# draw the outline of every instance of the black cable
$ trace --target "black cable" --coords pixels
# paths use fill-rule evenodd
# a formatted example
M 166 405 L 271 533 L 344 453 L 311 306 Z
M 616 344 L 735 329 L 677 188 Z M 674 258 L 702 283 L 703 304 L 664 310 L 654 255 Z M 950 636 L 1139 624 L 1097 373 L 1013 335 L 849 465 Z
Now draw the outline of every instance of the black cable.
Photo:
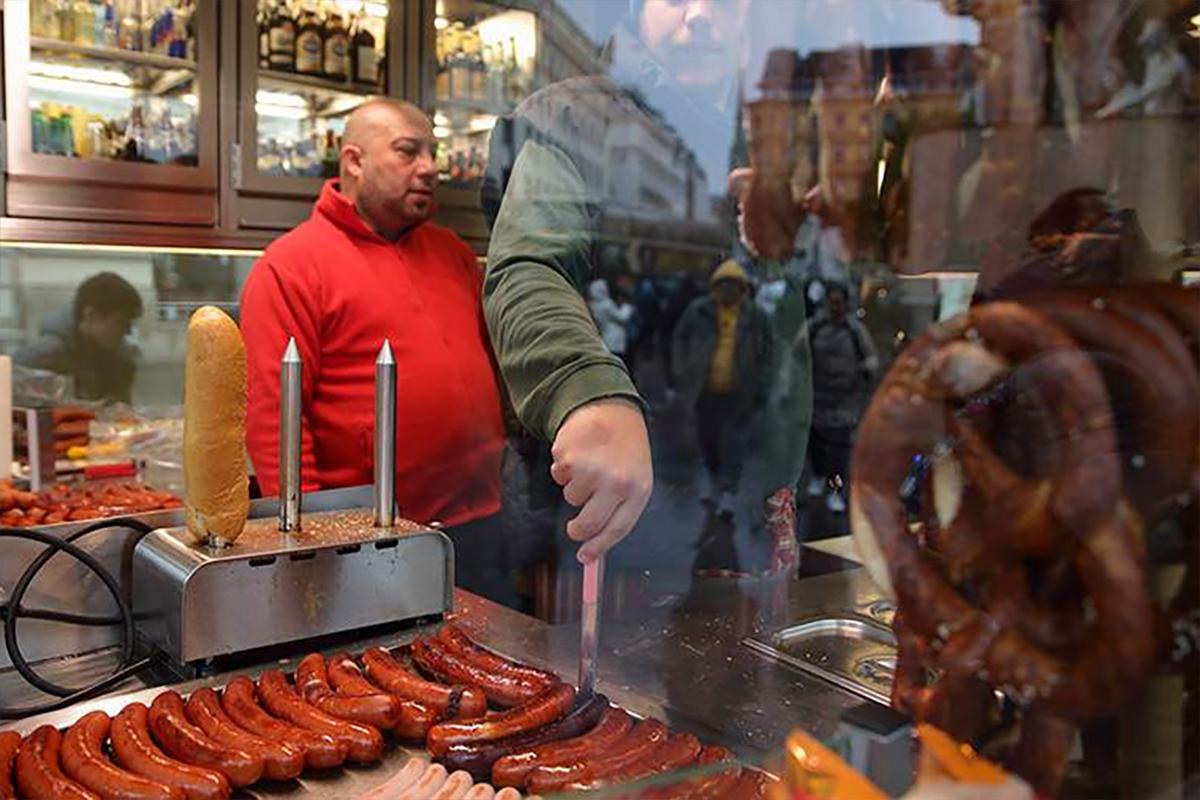
M 141 521 L 127 518 L 114 518 L 93 523 L 64 538 L 29 529 L 0 528 L 0 537 L 22 538 L 46 544 L 47 548 L 25 570 L 15 586 L 4 616 L 4 630 L 5 644 L 15 669 L 27 681 L 44 692 L 65 698 L 80 698 L 123 680 L 150 662 L 133 664 L 134 628 L 132 611 L 121 593 L 119 584 L 96 559 L 73 543 L 84 536 L 102 530 L 122 528 L 135 530 L 139 540 L 153 529 Z M 16 622 L 23 617 L 90 625 L 119 624 L 123 627 L 121 664 L 111 676 L 90 687 L 80 690 L 56 684 L 43 678 L 34 671 L 21 653 L 16 634 Z M 30 584 L 50 559 L 61 551 L 77 559 L 100 578 L 118 605 L 119 615 L 116 619 L 43 609 L 22 609 L 21 602 Z M 34 709 L 0 709 L 0 718 L 11 718 L 53 709 L 40 706 Z
M 96 627 L 106 627 L 122 624 L 121 616 L 107 616 L 87 615 L 48 609 L 31 609 L 23 607 L 15 611 L 20 618 L 35 620 Z M 0 605 L 0 619 L 5 619 L 12 611 L 7 603 Z
M 157 656 L 151 656 L 132 663 L 93 685 L 77 691 L 61 699 L 19 709 L 0 708 L 0 720 L 17 719 L 58 710 L 94 696 L 110 689 L 157 662 Z

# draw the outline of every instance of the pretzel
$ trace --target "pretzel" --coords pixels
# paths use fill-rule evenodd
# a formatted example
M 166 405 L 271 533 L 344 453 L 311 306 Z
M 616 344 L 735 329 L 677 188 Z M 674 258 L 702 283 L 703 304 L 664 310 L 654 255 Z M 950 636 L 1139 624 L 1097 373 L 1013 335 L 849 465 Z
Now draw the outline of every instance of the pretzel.
M 1200 397 L 1200 380 L 1193 357 L 1171 318 L 1159 308 L 1174 310 L 1184 320 L 1186 298 L 1200 295 L 1166 286 L 1152 290 L 1147 287 L 1128 288 L 1056 290 L 1025 298 L 1024 303 L 1048 316 L 1089 352 L 1102 373 L 1117 420 L 1125 487 L 1130 499 L 1147 525 L 1178 507 L 1190 486 L 1195 483 L 1200 425 L 1196 399 Z
M 930 329 L 902 355 L 877 392 L 857 435 L 851 496 L 851 526 L 865 565 L 886 593 L 896 598 L 906 625 L 925 643 L 935 665 L 950 674 L 979 676 L 1025 706 L 1036 700 L 1047 712 L 1078 720 L 1107 713 L 1142 681 L 1154 655 L 1154 611 L 1147 584 L 1139 518 L 1123 499 L 1115 431 L 1105 388 L 1096 368 L 1069 336 L 1040 313 L 1013 303 L 996 301 Z M 950 441 L 964 471 L 985 501 L 986 569 L 974 586 L 955 585 L 934 551 L 909 532 L 899 489 L 915 456 L 944 450 Z M 1050 450 L 1055 468 L 1049 477 L 1028 477 L 1017 473 L 990 450 L 976 423 L 960 414 L 968 402 L 1011 381 L 1021 370 L 1036 374 L 1031 389 L 1054 423 L 1059 437 L 1036 445 Z M 1052 607 L 1035 599 L 1040 587 L 1024 586 L 1019 565 L 1031 556 L 1053 568 L 1066 560 L 1094 612 L 1081 628 L 1079 645 L 1066 650 L 1053 646 Z

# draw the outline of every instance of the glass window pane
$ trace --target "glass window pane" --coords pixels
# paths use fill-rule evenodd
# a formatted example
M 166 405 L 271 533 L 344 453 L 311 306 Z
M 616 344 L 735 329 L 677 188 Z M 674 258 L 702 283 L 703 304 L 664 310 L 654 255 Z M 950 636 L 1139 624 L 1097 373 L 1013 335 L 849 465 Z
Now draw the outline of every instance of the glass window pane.
M 199 107 L 196 85 L 196 40 L 193 1 L 125 0 L 102 3 L 85 0 L 30 0 L 31 46 L 28 83 L 33 152 L 75 158 L 196 166 L 198 157 L 197 126 Z

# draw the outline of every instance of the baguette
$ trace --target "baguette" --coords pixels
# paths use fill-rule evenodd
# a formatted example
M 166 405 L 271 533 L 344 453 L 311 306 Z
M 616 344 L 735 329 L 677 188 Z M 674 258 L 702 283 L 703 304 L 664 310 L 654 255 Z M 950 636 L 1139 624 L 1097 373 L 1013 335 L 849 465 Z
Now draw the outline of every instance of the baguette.
M 193 314 L 188 324 L 185 375 L 185 409 L 183 458 L 186 521 L 190 532 L 203 541 L 218 546 L 232 543 L 241 533 L 247 520 L 249 505 L 246 445 L 246 355 L 240 332 L 235 322 L 224 311 L 206 305 Z

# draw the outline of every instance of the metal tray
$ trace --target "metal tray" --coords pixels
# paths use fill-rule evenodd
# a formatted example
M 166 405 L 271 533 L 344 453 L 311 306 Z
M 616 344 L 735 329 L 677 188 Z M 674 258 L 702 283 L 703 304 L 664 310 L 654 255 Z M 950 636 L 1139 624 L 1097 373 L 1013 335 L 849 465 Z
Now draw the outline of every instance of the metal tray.
M 892 631 L 873 617 L 846 615 L 810 619 L 773 632 L 765 639 L 751 637 L 743 640 L 743 644 L 763 656 L 823 679 L 857 695 L 888 706 L 896 665 L 896 641 Z

